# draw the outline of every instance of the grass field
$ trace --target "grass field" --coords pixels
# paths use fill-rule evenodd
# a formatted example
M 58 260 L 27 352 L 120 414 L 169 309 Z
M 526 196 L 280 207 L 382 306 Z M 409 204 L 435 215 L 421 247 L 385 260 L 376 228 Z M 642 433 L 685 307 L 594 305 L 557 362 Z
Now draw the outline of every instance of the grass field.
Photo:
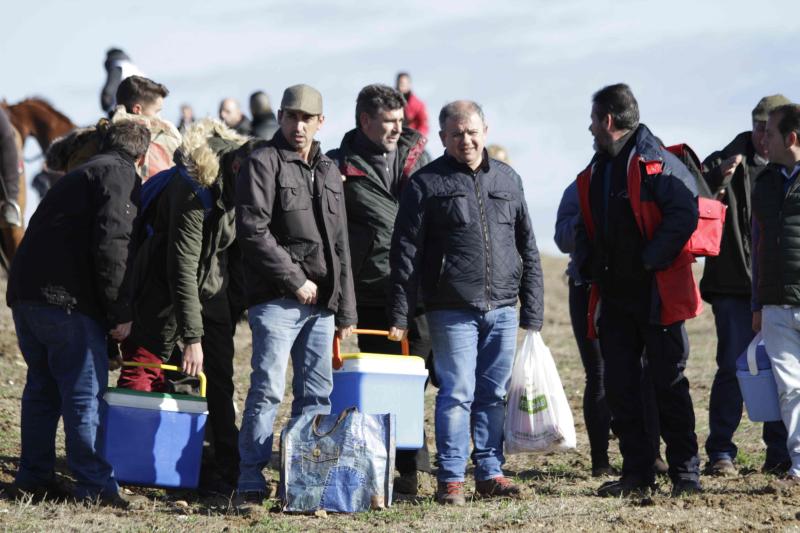
M 678 499 L 669 497 L 670 482 L 661 479 L 659 491 L 650 499 L 602 499 L 593 494 L 603 480 L 591 478 L 587 439 L 581 409 L 584 376 L 570 328 L 563 258 L 543 258 L 546 281 L 546 313 L 543 337 L 552 350 L 574 414 L 578 433 L 577 453 L 539 456 L 511 456 L 505 468 L 524 488 L 524 497 L 518 501 L 473 501 L 464 508 L 442 508 L 433 501 L 434 478 L 426 478 L 421 496 L 398 501 L 388 510 L 351 515 L 303 516 L 270 513 L 259 521 L 241 517 L 231 510 L 227 498 L 200 499 L 190 494 L 132 488 L 151 497 L 146 510 L 124 512 L 97 507 L 9 500 L 3 495 L 18 466 L 19 444 L 19 408 L 26 367 L 16 345 L 10 313 L 4 305 L 0 312 L 0 488 L 0 528 L 16 531 L 249 531 L 494 531 L 519 530 L 568 531 L 628 531 L 643 530 L 674 531 L 771 530 L 800 529 L 800 509 L 797 497 L 771 495 L 763 490 L 772 478 L 759 472 L 764 455 L 759 426 L 744 419 L 736 436 L 740 477 L 723 479 L 703 477 L 704 494 Z M 696 412 L 701 451 L 708 432 L 707 402 L 714 373 L 715 337 L 710 307 L 687 325 L 692 349 L 688 371 Z M 248 381 L 250 342 L 248 327 L 243 323 L 236 338 L 236 402 L 241 411 Z M 435 391 L 428 388 L 426 418 L 430 443 L 433 449 L 433 403 Z M 63 436 L 59 439 L 60 475 L 69 476 L 63 461 Z M 621 465 L 615 440 L 611 443 L 612 463 Z M 286 423 L 288 402 L 284 404 L 276 428 Z

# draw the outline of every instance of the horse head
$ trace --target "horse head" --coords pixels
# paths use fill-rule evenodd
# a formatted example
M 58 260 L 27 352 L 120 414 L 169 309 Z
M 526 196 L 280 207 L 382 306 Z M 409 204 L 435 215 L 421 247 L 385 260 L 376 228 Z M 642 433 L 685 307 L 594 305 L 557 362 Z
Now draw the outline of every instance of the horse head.
M 7 106 L 8 113 L 13 126 L 18 130 L 23 140 L 32 135 L 35 137 L 43 152 L 47 150 L 53 140 L 67 133 L 76 127 L 71 120 L 45 100 L 40 98 L 28 98 L 16 104 Z

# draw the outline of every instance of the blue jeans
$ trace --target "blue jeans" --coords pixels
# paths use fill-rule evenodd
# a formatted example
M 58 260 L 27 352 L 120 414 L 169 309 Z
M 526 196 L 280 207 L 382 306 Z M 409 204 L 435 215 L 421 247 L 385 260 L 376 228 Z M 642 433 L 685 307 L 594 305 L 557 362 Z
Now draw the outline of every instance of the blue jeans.
M 464 309 L 430 311 L 426 314 L 430 329 L 435 369 L 440 385 L 436 400 L 435 417 L 435 429 L 440 482 L 464 481 L 471 434 L 474 444 L 472 458 L 475 468 L 475 478 L 480 481 L 502 475 L 503 455 L 503 434 L 505 415 L 505 398 L 511 375 L 516 346 L 518 320 L 515 307 L 504 307 L 487 312 Z
M 46 305 L 18 303 L 12 309 L 20 349 L 28 367 L 26 384 L 22 395 L 21 416 L 21 452 L 20 465 L 15 482 L 20 488 L 31 489 L 48 484 L 54 477 L 56 432 L 59 418 L 63 417 L 67 463 L 77 482 L 74 496 L 80 498 L 116 495 L 118 488 L 111 466 L 96 452 L 99 421 L 99 399 L 107 387 L 108 373 L 108 356 L 105 331 L 96 321 L 78 312 L 69 313 L 60 308 Z
M 709 434 L 705 446 L 710 462 L 715 462 L 722 459 L 735 460 L 738 450 L 732 439 L 734 434 L 740 423 L 743 410 L 741 393 L 736 375 L 736 360 L 746 349 L 753 337 L 751 303 L 749 297 L 718 297 L 713 298 L 712 304 L 718 341 L 716 359 L 718 368 L 712 384 L 709 407 Z M 787 431 L 782 421 L 764 423 L 762 434 L 766 447 L 766 455 L 765 466 L 770 467 L 789 462 L 789 455 L 786 447 Z
M 287 365 L 291 354 L 293 373 L 293 399 L 291 411 L 292 417 L 307 413 L 330 414 L 329 396 L 332 390 L 332 345 L 335 328 L 333 312 L 321 306 L 301 304 L 293 298 L 279 298 L 249 308 L 249 320 L 253 343 L 251 382 L 246 401 L 239 438 L 240 470 L 238 491 L 266 491 L 266 481 L 261 471 L 271 460 L 273 437 L 273 426 L 278 408 L 284 396 Z

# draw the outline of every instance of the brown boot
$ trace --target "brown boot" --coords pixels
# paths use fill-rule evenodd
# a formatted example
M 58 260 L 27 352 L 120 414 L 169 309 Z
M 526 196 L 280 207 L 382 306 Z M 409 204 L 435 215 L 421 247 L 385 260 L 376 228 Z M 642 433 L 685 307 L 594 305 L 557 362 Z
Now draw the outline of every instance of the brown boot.
M 784 478 L 772 481 L 766 489 L 767 492 L 777 494 L 784 494 L 793 493 L 799 489 L 800 489 L 800 477 L 796 476 L 790 475 Z
M 520 498 L 520 488 L 509 479 L 501 475 L 487 480 L 476 481 L 476 494 L 480 497 L 486 498 L 493 497 Z
M 728 459 L 721 459 L 707 465 L 707 474 L 719 477 L 732 477 L 738 475 L 738 471 L 732 461 Z
M 454 482 L 438 482 L 438 486 L 436 496 L 438 504 L 447 505 L 464 506 L 466 502 L 464 483 L 463 481 L 458 481 Z

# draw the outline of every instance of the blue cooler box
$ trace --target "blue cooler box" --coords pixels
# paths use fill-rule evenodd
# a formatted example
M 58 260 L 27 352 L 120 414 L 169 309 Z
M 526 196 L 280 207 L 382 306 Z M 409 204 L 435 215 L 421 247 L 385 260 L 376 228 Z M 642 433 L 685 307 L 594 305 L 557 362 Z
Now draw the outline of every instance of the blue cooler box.
M 144 392 L 111 387 L 104 395 L 102 404 L 101 435 L 99 451 L 112 466 L 117 480 L 122 483 L 149 486 L 185 488 L 196 488 L 198 484 L 205 427 L 208 412 L 206 399 L 187 395 Z
M 394 414 L 396 418 L 396 449 L 420 449 L 423 445 L 424 411 L 424 387 L 429 374 L 421 357 L 413 356 L 360 353 L 361 354 L 342 354 L 343 368 L 333 371 L 333 389 L 330 399 L 333 414 L 338 414 L 350 407 L 356 406 L 360 412 L 371 414 Z
M 764 343 L 758 336 L 748 349 L 736 359 L 737 377 L 748 415 L 751 421 L 758 422 L 768 422 L 781 420 L 781 416 L 777 386 L 771 368 L 771 364 Z M 749 359 L 747 353 L 751 351 Z

